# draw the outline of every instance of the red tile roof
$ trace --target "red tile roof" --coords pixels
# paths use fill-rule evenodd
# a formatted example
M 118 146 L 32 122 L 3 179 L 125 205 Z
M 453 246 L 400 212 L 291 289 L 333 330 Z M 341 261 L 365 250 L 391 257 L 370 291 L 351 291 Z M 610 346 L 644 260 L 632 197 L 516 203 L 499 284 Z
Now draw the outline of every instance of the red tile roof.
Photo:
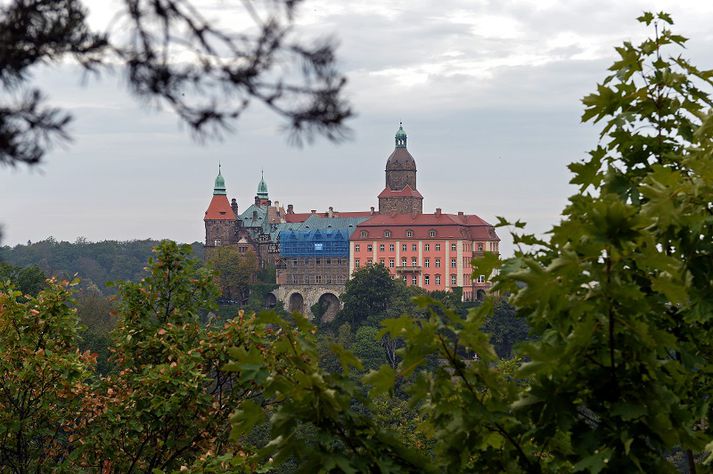
M 350 211 L 346 212 L 334 211 L 332 212 L 333 217 L 340 217 L 344 218 L 353 217 L 369 217 L 373 215 L 371 211 Z M 312 213 L 293 213 L 291 214 L 286 214 L 284 215 L 286 223 L 300 223 L 306 221 Z M 314 214 L 318 216 L 325 218 L 330 216 L 328 212 L 322 212 Z
M 403 189 L 398 191 L 392 190 L 387 187 L 378 195 L 378 198 L 403 197 L 413 197 L 424 198 L 418 191 L 411 188 L 410 185 L 406 185 Z
M 384 232 L 388 230 L 391 234 L 391 239 L 437 240 L 444 239 L 489 240 L 496 241 L 500 240 L 495 231 L 494 227 L 476 215 L 442 214 L 377 214 L 358 225 L 350 240 L 371 240 L 384 238 Z M 436 237 L 429 236 L 431 229 L 436 231 Z M 407 230 L 413 231 L 412 237 L 407 237 Z M 361 231 L 367 231 L 367 237 L 361 237 Z
M 204 216 L 204 220 L 234 220 L 236 219 L 226 195 L 214 195 Z

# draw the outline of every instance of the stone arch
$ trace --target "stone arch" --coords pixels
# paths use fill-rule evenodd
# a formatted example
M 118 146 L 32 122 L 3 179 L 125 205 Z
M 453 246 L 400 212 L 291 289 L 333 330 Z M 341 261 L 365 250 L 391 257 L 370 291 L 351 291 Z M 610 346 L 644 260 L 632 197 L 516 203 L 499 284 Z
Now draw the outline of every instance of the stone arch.
M 289 295 L 288 302 L 288 312 L 298 312 L 304 314 L 305 310 L 304 306 L 305 300 L 301 293 L 297 292 L 293 292 L 293 293 Z
M 269 293 L 265 295 L 264 302 L 264 307 L 269 309 L 274 308 L 277 304 L 277 299 L 276 295 L 272 293 Z
M 476 293 L 476 298 L 478 301 L 482 301 L 485 299 L 486 295 L 486 294 L 485 290 L 481 289 L 478 289 Z
M 317 302 L 321 308 L 321 315 L 320 322 L 329 322 L 333 321 L 341 307 L 341 304 L 338 297 L 334 293 L 330 292 L 326 292 L 321 294 Z

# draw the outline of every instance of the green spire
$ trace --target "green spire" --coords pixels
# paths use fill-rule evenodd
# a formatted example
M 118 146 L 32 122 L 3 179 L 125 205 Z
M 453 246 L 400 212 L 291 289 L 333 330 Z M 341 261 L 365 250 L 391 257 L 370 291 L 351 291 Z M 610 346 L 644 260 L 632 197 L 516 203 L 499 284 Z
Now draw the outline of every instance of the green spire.
M 398 130 L 396 133 L 395 138 L 395 142 L 396 148 L 406 148 L 407 140 L 407 135 L 402 126 L 402 122 L 400 122 L 400 125 Z
M 221 170 L 221 166 L 219 163 L 219 172 L 215 180 L 214 190 L 213 194 L 216 195 L 227 195 L 226 190 L 224 178 L 222 177 Z
M 261 179 L 257 189 L 257 196 L 261 199 L 267 200 L 268 198 L 268 190 L 267 185 L 264 179 L 264 173 L 261 169 Z

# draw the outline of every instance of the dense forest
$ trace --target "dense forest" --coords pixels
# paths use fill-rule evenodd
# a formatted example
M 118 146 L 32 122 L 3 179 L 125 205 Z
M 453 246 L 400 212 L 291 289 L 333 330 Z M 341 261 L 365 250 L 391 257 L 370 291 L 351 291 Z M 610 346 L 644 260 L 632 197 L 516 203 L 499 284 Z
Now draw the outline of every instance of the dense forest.
M 0 247 L 0 261 L 19 267 L 36 266 L 46 274 L 70 279 L 75 275 L 79 275 L 83 287 L 95 286 L 103 294 L 112 294 L 116 291 L 105 284 L 111 281 L 138 280 L 141 276 L 152 249 L 160 242 L 156 240 L 145 240 L 89 242 L 80 237 L 74 242 L 58 241 L 50 237 L 42 241 L 21 245 Z M 195 241 L 191 246 L 194 255 L 200 259 L 203 255 L 203 245 Z

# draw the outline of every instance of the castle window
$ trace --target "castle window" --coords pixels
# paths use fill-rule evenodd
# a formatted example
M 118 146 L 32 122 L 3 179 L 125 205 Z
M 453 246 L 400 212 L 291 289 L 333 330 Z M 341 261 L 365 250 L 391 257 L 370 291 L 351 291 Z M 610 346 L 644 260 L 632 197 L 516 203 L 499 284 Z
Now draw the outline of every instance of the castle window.
M 478 280 L 477 278 L 477 282 L 482 283 L 486 282 L 485 281 L 485 275 L 479 275 Z
M 316 265 L 320 265 L 321 264 L 321 260 L 320 258 L 316 258 Z
M 425 258 L 424 261 L 424 267 L 429 268 L 430 266 L 430 258 Z
M 435 251 L 440 251 L 441 249 L 441 245 L 439 244 L 435 244 Z
M 325 263 L 327 264 L 325 265 L 330 265 L 331 263 L 331 259 L 329 258 L 327 258 Z
M 417 244 L 412 244 L 412 251 L 417 251 L 418 249 L 418 248 Z
M 429 231 L 429 237 L 434 238 L 432 237 L 436 237 L 436 230 L 433 230 L 433 229 Z
M 414 275 L 413 277 L 412 275 L 412 285 L 417 285 L 418 281 L 417 278 L 418 277 Z
M 409 229 L 409 230 L 406 231 L 406 237 L 413 237 L 413 231 Z
M 430 244 L 426 243 L 425 245 L 424 243 L 424 250 L 426 251 L 430 251 Z
M 436 285 L 440 285 L 441 283 L 441 279 L 440 274 L 436 274 L 435 277 L 435 283 Z
M 360 259 L 355 259 L 355 268 L 359 268 L 360 266 Z
M 354 247 L 355 252 L 359 252 L 360 250 L 360 244 L 355 244 Z
M 292 265 L 295 266 L 299 265 L 298 264 L 298 260 L 297 259 L 293 259 L 292 261 Z
M 457 266 L 457 260 L 454 258 L 452 258 L 451 261 L 451 268 L 456 268 Z
M 389 251 L 393 252 L 394 250 L 395 252 L 395 245 L 393 244 L 389 244 Z
M 385 260 L 386 259 L 382 258 L 379 260 L 379 264 L 383 266 L 385 265 Z
M 451 246 L 451 251 L 457 251 L 457 245 L 454 243 L 452 243 Z
M 435 266 L 436 268 L 440 268 L 441 266 L 441 260 L 440 258 L 436 258 L 435 261 Z
M 364 238 L 368 236 L 368 232 L 364 230 L 363 229 L 360 233 L 360 235 L 363 239 Z
M 429 275 L 425 275 L 424 278 L 424 284 L 426 285 L 430 285 L 430 277 Z
M 417 265 L 417 259 L 418 258 L 414 257 L 412 259 L 412 267 L 416 267 Z
M 368 244 L 367 246 L 367 250 L 368 252 L 372 252 L 373 251 L 373 247 L 372 244 Z
M 384 244 L 380 244 L 379 246 L 379 250 L 383 252 L 384 250 L 385 252 L 385 246 Z
M 401 261 L 401 265 L 402 267 L 406 267 L 407 265 L 407 260 L 404 256 Z
M 402 244 L 402 251 L 405 251 L 403 252 L 407 251 L 407 244 Z
M 452 274 L 451 277 L 451 285 L 454 286 L 457 284 L 457 278 L 455 274 Z
M 395 260 L 392 258 L 390 258 L 389 261 L 389 266 L 390 268 L 394 268 L 395 264 Z
M 367 262 L 368 265 L 371 266 L 373 265 L 373 259 L 371 258 L 369 258 Z
M 315 278 L 315 283 L 322 283 L 322 275 L 316 275 Z
M 391 231 L 389 230 L 385 230 L 384 233 L 384 237 L 386 238 L 390 238 L 391 236 Z
M 216 239 L 214 242 L 215 247 L 216 246 L 220 246 L 222 242 L 221 241 L 220 239 Z
M 483 251 L 483 244 L 484 243 L 480 242 L 478 244 L 478 251 L 481 252 Z

